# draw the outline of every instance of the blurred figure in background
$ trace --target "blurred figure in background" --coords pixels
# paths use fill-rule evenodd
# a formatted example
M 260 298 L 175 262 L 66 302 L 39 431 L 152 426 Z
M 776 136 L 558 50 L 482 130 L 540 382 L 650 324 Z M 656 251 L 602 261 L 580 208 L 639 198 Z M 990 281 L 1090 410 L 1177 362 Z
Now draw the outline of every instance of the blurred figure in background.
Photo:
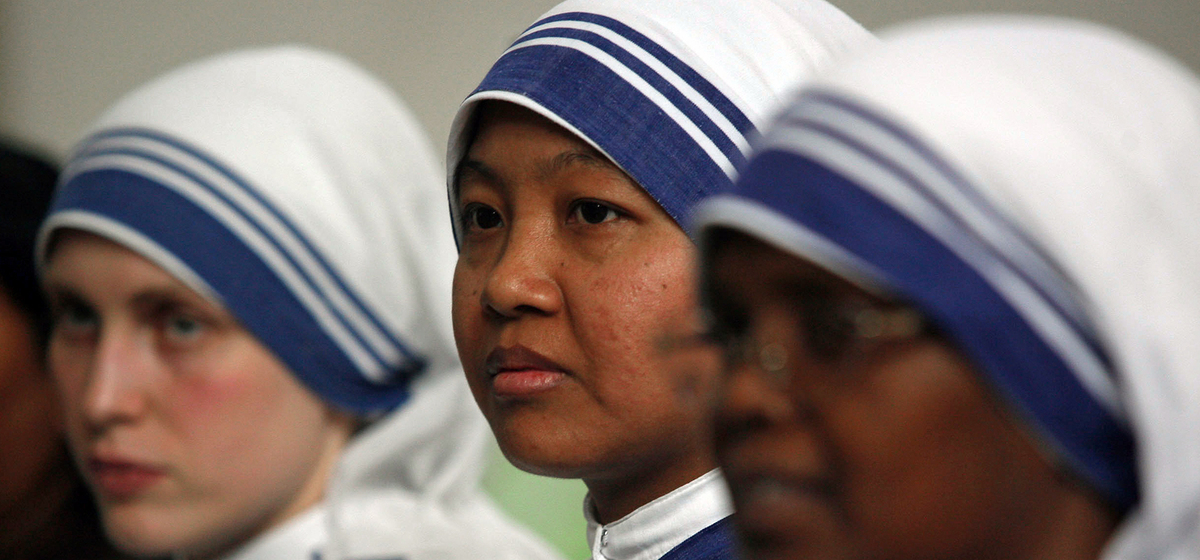
M 767 136 L 733 190 L 701 204 L 695 224 L 703 248 L 704 298 L 729 370 L 715 440 L 735 498 L 739 531 L 753 559 L 1200 559 L 1200 296 L 1200 82 L 1178 64 L 1138 41 L 1089 24 L 1052 19 L 997 17 L 938 21 L 896 30 L 875 50 L 812 82 Z
M 58 399 L 52 378 L 45 370 L 44 353 L 50 314 L 38 288 L 33 257 L 34 237 L 49 205 L 57 175 L 54 165 L 16 146 L 0 145 L 0 248 L 0 458 L 0 551 L 0 558 L 11 560 L 105 559 L 119 557 L 104 538 L 89 492 L 71 463 L 66 444 Z
M 190 558 L 283 559 L 398 558 L 419 559 L 553 558 L 545 547 L 501 516 L 477 487 L 489 432 L 472 402 L 454 352 L 449 312 L 454 247 L 439 174 L 425 140 L 407 109 L 382 83 L 340 57 L 298 46 L 229 53 L 183 67 L 133 91 L 102 116 L 72 157 L 38 242 L 42 279 L 54 311 L 48 361 L 65 401 L 67 428 L 76 460 L 96 495 L 108 535 L 121 549 L 140 556 L 178 555 Z
M 728 496 L 712 454 L 708 405 L 715 380 L 710 367 L 676 378 L 656 347 L 656 336 L 665 326 L 695 321 L 694 246 L 678 222 L 701 196 L 728 185 L 734 168 L 744 162 L 749 140 L 799 81 L 836 56 L 871 39 L 862 27 L 823 0 L 572 0 L 558 5 L 522 34 L 501 57 L 455 116 L 449 145 L 450 195 L 460 253 L 454 281 L 454 331 L 469 383 L 508 460 L 534 474 L 583 480 L 589 491 L 584 507 L 594 559 L 727 558 L 731 555 Z

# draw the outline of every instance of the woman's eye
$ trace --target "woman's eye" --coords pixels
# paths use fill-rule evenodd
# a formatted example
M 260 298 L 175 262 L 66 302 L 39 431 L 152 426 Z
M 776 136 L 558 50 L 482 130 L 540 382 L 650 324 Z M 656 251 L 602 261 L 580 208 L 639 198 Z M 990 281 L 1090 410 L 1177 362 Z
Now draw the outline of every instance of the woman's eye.
M 746 314 L 734 311 L 727 308 L 717 309 L 709 308 L 706 313 L 707 317 L 705 326 L 702 330 L 702 337 L 722 351 L 726 368 L 735 368 L 740 366 L 745 357 L 744 355 L 747 345 L 747 336 L 749 332 L 749 320 Z
M 466 228 L 471 229 L 485 230 L 499 227 L 503 222 L 502 218 L 499 212 L 493 208 L 482 204 L 470 204 L 463 210 L 463 217 Z
M 176 315 L 166 317 L 163 323 L 163 329 L 165 338 L 171 342 L 180 343 L 192 342 L 201 336 L 204 331 L 204 325 L 201 321 L 186 315 Z
M 613 208 L 602 203 L 589 201 L 585 201 L 577 204 L 572 212 L 572 216 L 585 223 L 592 224 L 598 224 L 613 220 L 619 217 L 619 213 Z
M 53 329 L 57 334 L 73 337 L 85 336 L 94 332 L 98 325 L 98 318 L 94 311 L 86 306 L 74 303 L 68 303 L 62 305 L 54 315 L 53 324 Z
M 844 358 L 852 349 L 856 336 L 856 328 L 851 310 L 857 308 L 844 298 L 830 292 L 816 292 L 798 302 L 797 308 L 801 310 L 800 323 L 802 327 L 805 347 L 815 359 L 827 362 L 833 362 Z
M 739 336 L 723 325 L 717 325 L 706 330 L 701 334 L 702 338 L 720 350 L 727 368 L 737 367 L 742 363 L 745 343 L 744 336 Z

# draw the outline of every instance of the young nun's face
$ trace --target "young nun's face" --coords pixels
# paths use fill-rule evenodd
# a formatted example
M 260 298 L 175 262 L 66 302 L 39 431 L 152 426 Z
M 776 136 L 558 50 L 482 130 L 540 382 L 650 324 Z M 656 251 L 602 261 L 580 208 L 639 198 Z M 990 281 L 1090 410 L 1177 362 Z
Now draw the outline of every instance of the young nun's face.
M 489 103 L 481 109 L 478 132 L 458 172 L 456 203 L 465 225 L 454 283 L 454 325 L 459 351 L 472 391 L 508 459 L 526 471 L 558 477 L 583 478 L 590 488 L 602 522 L 612 520 L 712 469 L 704 393 L 711 390 L 716 371 L 697 370 L 683 382 L 668 374 L 671 369 L 657 343 L 665 331 L 694 320 L 694 246 L 682 230 L 649 195 L 601 153 L 541 116 L 508 103 Z
M 64 401 L 69 438 L 77 463 L 97 498 L 108 535 L 122 549 L 142 556 L 182 551 L 201 558 L 223 553 L 318 502 L 352 424 L 349 418 L 330 409 L 298 383 L 286 368 L 226 311 L 136 253 L 94 235 L 69 231 L 59 233 L 43 279 L 55 316 L 48 361 Z
M 1099 549 L 1081 536 L 1097 537 L 1093 497 L 1056 474 L 1026 434 L 986 391 L 965 359 L 945 341 L 919 329 L 912 311 L 881 300 L 801 260 L 749 237 L 722 231 L 705 274 L 715 337 L 726 350 L 726 375 L 716 423 L 717 455 L 729 481 L 737 511 L 735 519 L 750 559 L 774 559 L 1095 558 Z M 1100 526 L 1112 521 L 1102 514 Z

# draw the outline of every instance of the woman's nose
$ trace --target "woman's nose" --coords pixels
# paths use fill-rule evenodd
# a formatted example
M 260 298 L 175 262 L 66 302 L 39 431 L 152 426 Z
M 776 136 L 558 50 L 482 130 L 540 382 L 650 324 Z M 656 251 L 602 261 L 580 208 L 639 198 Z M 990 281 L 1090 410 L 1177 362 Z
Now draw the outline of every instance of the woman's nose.
M 796 414 L 786 392 L 777 385 L 770 382 L 757 370 L 760 366 L 757 362 L 743 361 L 726 372 L 717 414 L 718 422 L 728 429 L 739 431 L 756 429 L 764 426 L 786 422 Z
M 120 330 L 102 332 L 96 344 L 84 400 L 85 414 L 90 423 L 97 428 L 113 424 L 135 420 L 145 412 L 147 405 L 147 393 L 150 358 L 144 345 L 139 343 L 134 333 Z
M 785 311 L 768 309 L 761 312 L 755 321 L 755 327 L 746 339 L 726 351 L 724 383 L 718 414 L 719 422 L 725 423 L 729 429 L 752 431 L 766 426 L 786 424 L 811 426 L 827 403 L 828 392 L 818 380 L 824 375 L 791 341 L 801 338 L 802 333 L 793 317 Z
M 525 314 L 552 315 L 561 310 L 563 299 L 559 284 L 559 275 L 564 261 L 551 228 L 523 227 L 514 227 L 488 273 L 482 295 L 484 308 L 500 317 L 515 318 Z

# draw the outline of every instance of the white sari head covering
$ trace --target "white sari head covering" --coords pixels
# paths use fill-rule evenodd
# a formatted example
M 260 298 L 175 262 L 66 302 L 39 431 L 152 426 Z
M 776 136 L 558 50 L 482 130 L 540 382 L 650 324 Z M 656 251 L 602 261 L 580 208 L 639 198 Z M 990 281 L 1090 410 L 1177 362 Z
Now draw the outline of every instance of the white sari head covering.
M 452 200 L 456 169 L 473 139 L 473 117 L 481 100 L 498 100 L 514 103 L 542 115 L 591 144 L 643 186 L 678 223 L 704 195 L 729 185 L 736 169 L 745 162 L 750 137 L 773 115 L 797 83 L 836 57 L 873 39 L 861 26 L 824 0 L 569 0 L 553 8 L 517 38 L 461 106 L 452 124 L 447 159 Z
M 447 306 L 452 256 L 448 256 L 442 218 L 430 212 L 428 185 L 439 180 L 427 144 L 413 118 L 383 84 L 342 60 L 306 49 L 286 48 L 268 52 L 246 51 L 185 66 L 127 95 L 99 119 L 68 161 L 53 208 L 41 231 L 39 257 L 43 258 L 47 240 L 57 228 L 82 229 L 113 240 L 145 256 L 196 291 L 227 307 L 313 391 L 342 409 L 365 415 L 391 410 L 406 399 L 411 379 L 419 372 L 453 360 L 449 321 L 441 310 Z
M 703 202 L 693 224 L 698 235 L 718 226 L 743 231 L 817 263 L 865 287 L 909 300 L 970 357 L 986 380 L 1028 425 L 1053 459 L 1065 464 L 1127 515 L 1105 558 L 1200 558 L 1200 277 L 1200 82 L 1179 65 L 1143 43 L 1093 25 L 1054 19 L 998 17 L 937 21 L 892 31 L 879 49 L 814 82 L 781 116 L 733 190 Z
M 199 293 L 228 309 L 312 391 L 331 405 L 376 422 L 351 440 L 326 497 L 331 551 L 384 557 L 401 553 L 410 558 L 477 557 L 480 540 L 494 532 L 522 533 L 491 510 L 477 487 L 489 432 L 467 389 L 454 347 L 450 315 L 450 287 L 456 254 L 439 171 L 426 139 L 406 107 L 385 85 L 342 57 L 304 47 L 290 46 L 230 53 L 184 66 L 130 93 L 104 114 L 77 148 L 64 171 L 54 203 L 39 235 L 38 259 L 44 263 L 55 232 L 67 227 L 103 236 L 147 258 Z

